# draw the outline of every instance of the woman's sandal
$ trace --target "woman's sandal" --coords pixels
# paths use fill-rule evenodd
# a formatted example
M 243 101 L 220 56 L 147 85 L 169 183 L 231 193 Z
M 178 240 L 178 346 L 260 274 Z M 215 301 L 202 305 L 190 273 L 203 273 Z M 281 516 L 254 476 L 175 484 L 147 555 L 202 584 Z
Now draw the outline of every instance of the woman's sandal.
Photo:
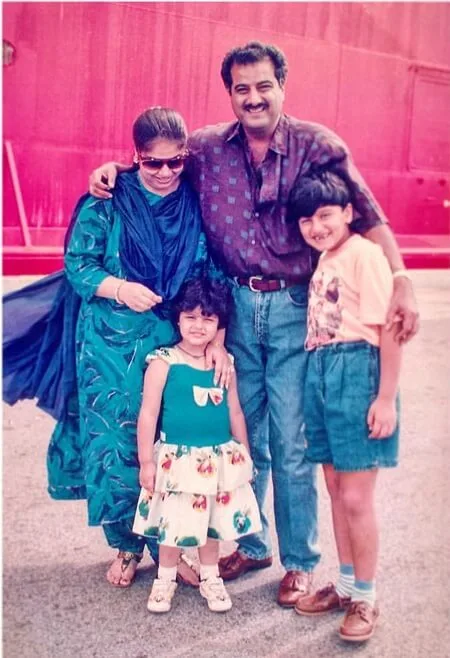
M 177 570 L 177 582 L 193 587 L 198 588 L 199 586 L 199 573 L 194 563 L 185 553 L 181 553 L 180 557 L 178 561 Z
M 119 551 L 115 560 L 111 565 L 107 573 L 107 579 L 110 584 L 115 587 L 124 588 L 130 587 L 135 578 L 138 563 L 142 560 L 143 555 L 142 554 L 125 551 Z M 108 576 L 116 560 L 121 560 L 120 569 L 120 577 L 117 583 L 111 581 Z M 125 573 L 129 568 L 131 572 L 131 578 L 126 578 Z

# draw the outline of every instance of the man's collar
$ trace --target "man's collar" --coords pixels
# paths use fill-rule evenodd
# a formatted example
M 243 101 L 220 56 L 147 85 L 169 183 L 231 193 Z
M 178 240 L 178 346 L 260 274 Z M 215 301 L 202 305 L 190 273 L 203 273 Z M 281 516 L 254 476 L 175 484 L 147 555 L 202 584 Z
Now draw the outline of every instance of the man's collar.
M 240 122 L 236 122 L 230 125 L 229 133 L 225 140 L 225 141 L 229 142 L 237 137 L 241 138 L 240 129 L 241 126 Z
M 269 149 L 282 155 L 287 155 L 288 135 L 288 120 L 285 114 L 282 114 L 273 135 L 269 145 Z M 236 122 L 231 125 L 229 134 L 226 138 L 227 143 L 237 138 L 241 140 L 245 140 L 245 132 L 240 122 Z

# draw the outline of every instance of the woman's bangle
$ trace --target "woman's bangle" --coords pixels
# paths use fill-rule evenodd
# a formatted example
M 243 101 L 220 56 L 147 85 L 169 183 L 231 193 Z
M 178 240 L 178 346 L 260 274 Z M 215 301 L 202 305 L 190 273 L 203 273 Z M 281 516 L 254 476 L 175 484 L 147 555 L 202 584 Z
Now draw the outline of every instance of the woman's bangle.
M 121 280 L 119 284 L 117 286 L 114 294 L 114 298 L 117 303 L 117 304 L 122 305 L 125 303 L 121 300 L 119 296 L 119 292 L 121 288 L 125 283 L 126 282 L 125 280 Z
M 411 276 L 407 269 L 399 269 L 392 274 L 393 279 L 399 278 L 402 277 L 407 279 L 411 281 Z

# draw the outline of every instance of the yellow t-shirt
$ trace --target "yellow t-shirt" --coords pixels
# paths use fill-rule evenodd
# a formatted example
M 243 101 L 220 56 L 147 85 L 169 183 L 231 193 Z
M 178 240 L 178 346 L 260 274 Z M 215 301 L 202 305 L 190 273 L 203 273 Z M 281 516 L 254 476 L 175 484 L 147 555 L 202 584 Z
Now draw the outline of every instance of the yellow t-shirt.
M 309 291 L 307 336 L 305 344 L 307 350 L 330 343 L 364 340 L 375 346 L 379 346 L 380 327 L 385 324 L 387 312 L 393 290 L 393 281 L 391 269 L 381 247 L 355 233 L 339 249 L 322 253 L 311 281 Z

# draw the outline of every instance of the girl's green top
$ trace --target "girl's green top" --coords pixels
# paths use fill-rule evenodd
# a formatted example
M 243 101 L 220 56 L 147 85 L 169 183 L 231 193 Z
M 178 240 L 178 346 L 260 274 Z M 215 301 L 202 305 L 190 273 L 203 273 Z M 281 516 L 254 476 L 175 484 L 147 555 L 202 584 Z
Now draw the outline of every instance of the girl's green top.
M 214 370 L 200 370 L 178 360 L 176 348 L 165 348 L 154 351 L 150 358 L 160 358 L 169 363 L 170 367 L 162 399 L 161 428 L 165 442 L 198 447 L 218 445 L 227 442 L 232 438 L 230 424 L 227 394 L 227 390 L 214 385 Z

